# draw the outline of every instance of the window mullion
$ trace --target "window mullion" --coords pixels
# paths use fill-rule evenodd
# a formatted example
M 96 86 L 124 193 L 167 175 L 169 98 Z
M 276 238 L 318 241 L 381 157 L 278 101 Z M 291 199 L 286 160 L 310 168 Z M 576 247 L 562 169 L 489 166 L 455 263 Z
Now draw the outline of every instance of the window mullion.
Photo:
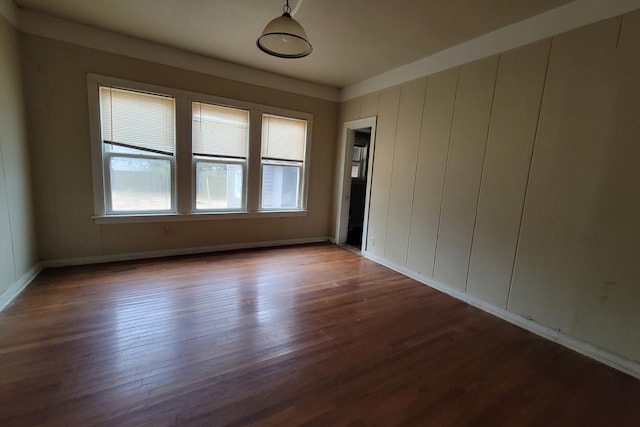
M 259 208 L 260 198 L 261 162 L 261 147 L 262 125 L 262 110 L 255 108 L 251 108 L 249 142 L 249 149 L 247 162 L 248 166 L 247 175 L 247 212 L 257 212 Z
M 193 188 L 193 173 L 192 169 L 193 165 L 191 152 L 192 130 L 192 119 L 191 100 L 183 96 L 176 96 L 176 158 L 175 162 L 176 172 L 176 180 L 175 184 L 176 188 L 174 192 L 177 196 L 177 213 L 186 214 L 191 212 L 194 203 L 192 199 L 194 193 Z

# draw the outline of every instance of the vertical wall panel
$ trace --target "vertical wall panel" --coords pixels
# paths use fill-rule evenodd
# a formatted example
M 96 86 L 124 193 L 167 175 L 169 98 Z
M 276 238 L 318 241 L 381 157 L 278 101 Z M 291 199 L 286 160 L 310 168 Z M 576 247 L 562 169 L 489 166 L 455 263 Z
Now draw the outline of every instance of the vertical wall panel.
M 467 285 L 467 292 L 500 307 L 506 306 L 529 168 L 546 71 L 550 40 L 503 54 L 500 60 L 486 150 Z
M 19 49 L 19 34 L 4 17 L 0 15 L 0 300 L 10 295 L 2 295 L 27 274 L 37 263 L 37 251 L 31 199 L 31 187 L 26 118 L 24 112 L 25 101 L 22 86 L 22 74 Z
M 638 242 L 640 238 L 640 172 L 637 166 L 640 157 L 638 112 L 640 108 L 640 48 L 640 13 L 625 15 L 623 25 L 619 19 L 610 20 L 559 37 L 555 40 L 545 99 L 525 215 L 510 304 L 512 310 L 532 316 L 538 322 L 562 330 L 575 337 L 604 347 L 631 360 L 640 361 L 640 346 L 635 325 L 640 325 L 640 287 L 638 283 L 640 271 Z
M 401 87 L 397 86 L 381 91 L 379 104 L 372 179 L 370 201 L 367 250 L 379 256 L 383 256 L 385 250 L 387 221 L 389 208 L 390 186 L 392 170 L 392 164 L 396 133 L 398 109 L 399 104 Z
M 498 57 L 493 57 L 461 66 L 455 104 L 446 174 L 437 244 L 434 279 L 458 289 L 465 288 L 480 180 L 494 89 Z
M 4 169 L 2 151 L 2 139 L 0 139 L 0 231 L 0 295 L 17 279 L 14 262 L 11 225 L 9 215 L 9 207 L 7 197 L 8 190 L 5 183 L 4 175 Z
M 378 106 L 380 95 L 379 91 L 369 94 L 362 97 L 362 101 L 360 113 L 360 118 L 366 118 L 371 117 L 376 115 L 378 110 Z
M 616 111 L 614 67 L 620 19 L 612 19 L 554 38 L 526 201 L 509 305 L 514 312 L 530 317 L 547 326 L 566 330 L 575 322 L 580 322 L 578 315 L 580 301 L 591 286 L 602 286 L 610 278 L 595 276 L 589 255 L 590 247 L 600 246 L 596 239 L 597 220 L 594 216 L 600 204 L 598 189 L 607 179 L 604 169 L 609 145 L 617 143 L 612 137 Z
M 586 264 L 589 268 L 589 280 L 584 281 L 579 292 L 575 315 L 569 332 L 578 338 L 599 344 L 640 363 L 640 342 L 636 325 L 640 325 L 640 230 L 640 169 L 638 165 L 640 158 L 640 79 L 640 10 L 624 17 L 616 53 L 615 72 L 613 79 L 615 85 L 612 96 L 613 105 L 600 107 L 612 131 L 610 137 L 602 141 L 604 152 L 600 160 L 603 164 L 602 172 L 596 190 L 596 198 L 592 204 L 594 211 Z
M 339 110 L 340 123 L 344 123 L 346 121 L 356 120 L 356 119 L 360 118 L 360 113 L 362 102 L 361 98 L 357 98 L 341 103 Z
M 20 88 L 20 82 L 15 80 L 15 70 L 20 67 L 15 58 L 15 52 L 17 45 L 17 41 L 15 32 L 9 23 L 0 15 L 0 295 L 15 282 L 18 276 L 15 270 L 12 231 L 10 216 L 9 194 L 11 190 L 8 186 L 5 178 L 7 173 L 5 166 L 8 161 L 7 157 L 3 152 L 10 144 L 15 143 L 15 127 L 21 123 L 13 123 L 17 113 L 15 110 L 18 104 L 14 96 L 10 96 L 16 87 Z
M 426 77 L 402 85 L 397 124 L 396 141 L 393 159 L 393 167 L 391 179 L 389 210 L 389 216 L 387 226 L 387 240 L 385 248 L 385 257 L 400 265 L 406 265 L 409 233 L 417 157 L 422 121 L 422 110 L 424 102 L 426 83 Z
M 410 269 L 428 277 L 432 276 L 434 263 L 436 241 L 442 197 L 446 161 L 451 129 L 451 125 L 458 73 L 458 67 L 429 76 L 427 83 L 417 163 L 409 239 L 409 246 L 407 264 Z

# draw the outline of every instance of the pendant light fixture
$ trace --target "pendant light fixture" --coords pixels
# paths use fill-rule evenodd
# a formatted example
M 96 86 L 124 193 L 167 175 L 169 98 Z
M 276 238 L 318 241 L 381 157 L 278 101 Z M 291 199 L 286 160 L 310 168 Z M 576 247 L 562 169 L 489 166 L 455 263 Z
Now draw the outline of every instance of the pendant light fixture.
M 312 47 L 308 40 L 306 33 L 300 24 L 291 17 L 291 8 L 288 0 L 286 0 L 283 10 L 283 15 L 270 21 L 263 30 L 262 34 L 257 40 L 257 45 L 264 53 L 281 58 L 301 58 L 309 55 L 312 51 Z

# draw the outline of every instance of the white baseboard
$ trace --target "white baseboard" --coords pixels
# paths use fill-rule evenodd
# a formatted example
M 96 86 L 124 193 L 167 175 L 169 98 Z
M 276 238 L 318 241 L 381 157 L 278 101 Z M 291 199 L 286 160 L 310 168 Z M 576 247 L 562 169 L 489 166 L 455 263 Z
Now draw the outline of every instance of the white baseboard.
M 0 311 L 4 310 L 35 278 L 42 270 L 43 267 L 41 263 L 38 263 L 30 269 L 21 277 L 17 280 L 4 292 L 0 296 Z
M 41 264 L 45 268 L 50 268 L 79 265 L 93 264 L 122 261 L 131 260 L 203 253 L 256 248 L 305 244 L 325 242 L 330 239 L 326 236 L 320 237 L 302 238 L 265 241 L 260 241 L 214 245 L 189 248 L 179 248 L 118 254 L 103 255 L 71 258 L 43 260 Z
M 519 315 L 479 299 L 464 292 L 450 287 L 418 273 L 376 255 L 368 251 L 363 251 L 363 256 L 413 279 L 419 282 L 453 297 L 537 335 L 550 340 L 634 377 L 640 379 L 640 364 L 570 336 L 559 330 L 549 328 Z

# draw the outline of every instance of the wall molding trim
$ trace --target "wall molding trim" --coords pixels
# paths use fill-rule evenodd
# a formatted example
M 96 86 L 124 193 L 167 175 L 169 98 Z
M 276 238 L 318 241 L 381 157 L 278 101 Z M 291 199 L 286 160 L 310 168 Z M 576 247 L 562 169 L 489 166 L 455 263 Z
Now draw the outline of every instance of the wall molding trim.
M 343 88 L 340 92 L 340 102 L 345 101 L 425 76 L 533 43 L 600 21 L 622 15 L 640 8 L 640 0 L 576 0 L 564 5 L 486 34 L 413 62 L 380 74 Z
M 19 9 L 13 6 L 15 18 L 14 26 L 22 32 L 81 46 L 152 62 L 255 85 L 335 102 L 339 100 L 339 89 L 329 86 L 310 82 L 247 66 L 209 57 L 185 50 L 115 33 L 110 31 L 62 19 L 26 9 Z M 8 1 L 13 5 L 10 0 L 0 0 L 0 2 Z M 4 11 L 0 6 L 0 14 Z
M 364 257 L 439 291 L 495 316 L 512 324 L 563 346 L 636 378 L 640 380 L 640 364 L 568 335 L 558 330 L 547 327 L 507 310 L 486 302 L 461 291 L 445 285 L 374 254 L 369 251 L 362 251 Z
M 45 260 L 41 262 L 43 268 L 52 268 L 82 265 L 144 259 L 216 252 L 244 249 L 252 249 L 281 246 L 287 246 L 307 244 L 327 242 L 330 238 L 326 236 L 317 237 L 248 242 L 213 245 L 197 247 L 135 252 L 82 257 Z
M 41 272 L 43 268 L 42 263 L 38 263 L 30 269 L 21 277 L 12 284 L 4 293 L 0 294 L 0 312 L 6 308 L 37 276 Z

